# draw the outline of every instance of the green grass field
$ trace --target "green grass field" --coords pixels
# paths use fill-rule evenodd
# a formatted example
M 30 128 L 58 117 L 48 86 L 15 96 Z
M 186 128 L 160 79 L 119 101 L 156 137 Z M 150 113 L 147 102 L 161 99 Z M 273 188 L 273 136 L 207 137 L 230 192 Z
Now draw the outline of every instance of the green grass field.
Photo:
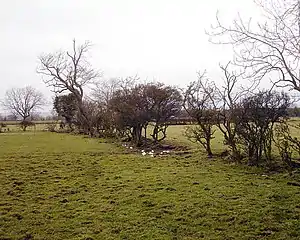
M 47 125 L 50 124 L 52 125 L 53 124 L 57 123 L 57 128 L 59 128 L 59 124 L 57 122 L 53 121 L 33 121 L 35 124 L 35 126 L 29 126 L 27 127 L 27 131 L 42 131 L 47 130 Z M 3 127 L 2 131 L 5 132 L 19 132 L 21 129 L 19 123 L 21 122 L 15 121 L 4 121 L 5 127 Z M 0 122 L 1 124 L 1 120 Z
M 269 174 L 258 168 L 236 165 L 217 158 L 207 159 L 202 151 L 196 151 L 196 145 L 191 145 L 193 149 L 192 154 L 150 157 L 145 156 L 104 140 L 64 134 L 27 131 L 0 134 L 0 239 L 83 239 L 87 240 L 98 239 L 300 239 L 300 187 L 289 185 L 289 182 L 299 181 L 299 176 L 286 173 Z M 170 140 L 188 145 L 190 143 L 182 137 L 182 127 L 177 126 L 169 128 L 168 135 Z M 213 144 L 215 150 L 222 144 L 220 138 L 216 138 Z

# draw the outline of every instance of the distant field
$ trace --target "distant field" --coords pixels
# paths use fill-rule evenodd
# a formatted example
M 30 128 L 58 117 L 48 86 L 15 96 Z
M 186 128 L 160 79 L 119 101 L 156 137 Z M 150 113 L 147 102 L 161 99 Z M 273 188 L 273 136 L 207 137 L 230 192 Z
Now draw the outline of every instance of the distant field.
M 50 121 L 46 120 L 44 121 L 32 121 L 36 124 L 49 124 L 54 123 L 57 121 L 48 120 Z M 21 122 L 19 121 L 0 121 L 1 122 L 7 125 L 17 125 Z
M 47 130 L 47 125 L 50 124 L 54 124 L 58 122 L 56 121 L 33 121 L 35 124 L 35 126 L 29 126 L 27 129 L 27 131 L 40 131 Z M 16 132 L 20 131 L 20 126 L 19 128 L 20 121 L 0 121 L 0 123 L 3 123 L 7 126 L 3 128 L 3 131 L 8 132 L 6 131 L 11 131 Z
M 183 126 L 171 126 L 168 132 L 169 140 L 192 146 L 192 153 L 183 155 L 175 153 L 171 155 L 153 157 L 145 156 L 101 139 L 92 139 L 81 136 L 36 131 L 0 133 L 0 239 L 90 239 L 230 239 L 300 239 L 300 188 L 287 183 L 300 180 L 299 175 L 282 173 L 272 174 L 264 173 L 262 169 L 246 167 L 227 163 L 218 158 L 207 159 L 202 151 L 198 151 L 197 145 L 191 145 L 182 135 Z M 215 138 L 213 146 L 216 151 L 222 143 L 221 138 Z

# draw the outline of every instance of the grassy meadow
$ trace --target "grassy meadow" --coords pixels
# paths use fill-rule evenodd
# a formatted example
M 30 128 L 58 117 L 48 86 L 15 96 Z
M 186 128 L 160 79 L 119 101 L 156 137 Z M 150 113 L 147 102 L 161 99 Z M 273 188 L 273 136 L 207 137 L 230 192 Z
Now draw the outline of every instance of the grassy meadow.
M 33 121 L 35 124 L 35 126 L 29 126 L 27 127 L 27 131 L 43 131 L 47 130 L 48 123 L 52 125 L 56 123 L 55 121 Z M 20 132 L 21 130 L 20 126 L 20 122 L 18 121 L 5 121 L 5 127 L 2 128 L 2 132 L 8 132 L 6 133 L 13 132 Z M 58 129 L 59 125 L 57 122 L 57 127 Z M 1 120 L 0 122 L 1 124 Z
M 283 239 L 300 239 L 300 187 L 291 185 L 290 182 L 299 182 L 300 175 L 285 173 L 267 173 L 263 169 L 232 164 L 218 158 L 207 159 L 204 153 L 194 144 L 190 144 L 182 135 L 183 126 L 171 126 L 168 131 L 168 141 L 190 146 L 191 150 L 184 153 L 180 152 L 159 156 L 144 156 L 140 153 L 102 139 L 92 139 L 82 136 L 36 131 L 20 132 L 16 131 L 0 133 L 0 239 L 27 239 L 74 239 L 78 240 L 107 239 Z M 221 150 L 222 140 L 218 134 L 213 143 L 214 151 Z

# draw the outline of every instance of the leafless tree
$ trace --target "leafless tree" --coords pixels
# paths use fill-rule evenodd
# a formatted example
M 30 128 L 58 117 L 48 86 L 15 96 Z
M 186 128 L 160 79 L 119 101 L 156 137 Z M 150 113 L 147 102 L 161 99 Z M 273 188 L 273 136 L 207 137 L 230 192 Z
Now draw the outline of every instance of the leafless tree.
M 293 151 L 294 149 L 299 155 L 300 145 L 298 140 L 296 137 L 292 137 L 291 134 L 290 128 L 286 120 L 280 124 L 276 125 L 275 127 L 274 136 L 275 134 L 274 140 L 274 144 L 277 148 L 279 152 L 281 159 L 288 167 L 292 167 L 293 163 L 292 159 Z
M 136 75 L 134 76 L 130 76 L 123 78 L 113 78 L 99 82 L 95 82 L 94 86 L 92 89 L 92 96 L 94 100 L 106 106 L 108 106 L 109 102 L 113 97 L 115 92 L 119 90 L 128 91 L 132 88 L 138 83 L 139 79 L 140 78 Z
M 209 157 L 213 155 L 211 147 L 211 141 L 214 137 L 213 136 L 215 131 L 213 128 L 216 120 L 215 116 L 216 116 L 212 99 L 214 99 L 215 89 L 215 85 L 206 78 L 205 73 L 198 73 L 198 81 L 192 82 L 189 85 L 185 93 L 184 100 L 184 107 L 187 112 L 191 118 L 195 120 L 197 124 L 194 126 L 190 126 L 186 128 L 186 135 L 191 141 L 199 143 L 204 147 Z
M 239 123 L 237 126 L 236 130 L 239 140 L 243 146 L 248 158 L 248 165 L 257 165 L 264 162 L 270 165 L 272 158 L 272 148 L 274 129 L 275 124 L 284 121 L 288 114 L 287 111 L 290 105 L 290 98 L 286 93 L 282 92 L 280 93 L 272 91 L 261 91 L 244 99 L 243 100 L 236 112 L 236 117 Z
M 87 99 L 83 101 L 83 106 L 87 115 L 87 119 L 89 124 L 91 128 L 90 130 L 93 136 L 99 136 L 100 133 L 103 129 L 104 121 L 105 119 L 103 115 L 104 115 L 104 109 L 103 109 L 101 104 L 91 100 L 87 100 Z M 78 125 L 81 126 L 85 124 L 85 118 L 84 120 L 80 114 L 79 116 L 77 116 Z M 81 129 L 84 129 L 84 127 L 81 127 Z
M 83 105 L 84 89 L 85 86 L 94 82 L 99 76 L 100 78 L 100 73 L 92 68 L 87 58 L 88 56 L 88 52 L 91 46 L 91 42 L 86 42 L 80 45 L 77 45 L 75 40 L 73 40 L 72 51 L 61 51 L 54 53 L 46 54 L 42 54 L 39 58 L 40 63 L 37 72 L 42 75 L 43 75 L 45 84 L 50 87 L 52 87 L 53 91 L 57 94 L 67 91 L 71 92 L 75 97 L 77 101 L 79 111 L 85 123 L 87 133 L 91 133 L 91 127 L 89 123 L 87 114 Z
M 129 96 L 133 93 L 131 90 L 135 87 L 139 80 L 139 78 L 136 74 L 135 76 L 122 77 L 118 78 L 112 78 L 107 80 L 103 80 L 95 83 L 92 89 L 92 96 L 90 100 L 93 100 L 97 108 L 101 113 L 98 115 L 96 131 L 98 135 L 102 136 L 115 137 L 123 137 L 124 135 L 129 136 L 130 132 L 125 123 L 125 126 L 122 118 L 128 113 L 121 114 L 123 111 L 118 108 L 119 104 L 123 105 L 128 99 L 124 96 Z M 116 103 L 121 95 L 123 99 L 120 103 Z M 127 108 L 130 105 L 125 104 Z
M 21 118 L 23 122 L 27 120 L 32 114 L 35 111 L 41 108 L 45 103 L 45 99 L 42 93 L 32 87 L 28 86 L 27 87 L 21 88 L 13 88 L 7 91 L 5 95 L 5 97 L 3 101 L 3 106 L 13 114 Z M 22 129 L 25 131 L 26 127 Z
M 117 132 L 121 135 L 125 135 L 128 139 L 138 146 L 147 143 L 147 128 L 150 122 L 153 124 L 153 130 L 151 136 L 156 143 L 166 138 L 166 132 L 170 118 L 177 116 L 179 114 L 182 107 L 182 97 L 180 91 L 175 87 L 165 85 L 161 83 L 153 83 L 135 84 L 134 78 L 127 78 L 119 82 L 117 88 L 116 88 L 114 84 L 113 88 L 105 88 L 105 92 L 101 92 L 100 96 L 104 96 L 104 99 L 108 97 L 108 109 L 112 117 L 110 121 L 115 124 Z
M 120 89 L 120 79 L 116 78 L 110 78 L 112 79 L 105 80 L 101 82 L 96 82 L 92 92 L 92 96 L 94 100 L 100 103 L 103 103 L 104 105 L 108 105 L 109 102 L 115 92 Z
M 300 92 L 300 73 L 299 68 L 300 54 L 300 8 L 300 4 L 298 0 L 287 0 L 289 1 L 273 0 L 267 1 L 261 0 L 257 0 L 256 3 L 263 13 L 265 17 L 264 22 L 260 22 L 255 25 L 250 20 L 246 20 L 239 16 L 232 24 L 228 26 L 222 23 L 217 14 L 217 22 L 208 33 L 212 42 L 219 44 L 231 44 L 235 52 L 235 59 L 234 63 L 245 70 L 244 77 L 250 78 L 258 81 L 268 77 L 273 79 L 274 86 L 289 87 Z
M 245 86 L 241 86 L 238 80 L 244 72 L 237 73 L 229 70 L 232 62 L 228 62 L 225 66 L 221 65 L 220 64 L 220 68 L 224 74 L 224 84 L 220 87 L 216 87 L 214 96 L 211 96 L 211 101 L 213 102 L 214 108 L 216 112 L 216 124 L 218 128 L 224 136 L 224 141 L 225 145 L 229 146 L 231 152 L 231 156 L 234 161 L 240 161 L 241 157 L 237 141 L 236 131 L 239 124 L 238 120 L 236 117 L 236 111 L 238 108 L 241 101 L 250 94 L 258 86 L 254 83 L 250 84 L 246 88 Z M 208 95 L 210 91 L 206 91 Z
M 113 98 L 110 100 L 109 105 L 112 110 L 115 114 L 117 124 L 117 128 L 126 134 L 131 141 L 137 146 L 141 146 L 143 144 L 142 137 L 142 130 L 146 128 L 148 124 L 151 119 L 149 112 L 149 105 L 145 93 L 144 89 L 144 85 L 138 84 L 133 87 L 129 87 L 123 88 L 115 92 Z
M 149 83 L 143 85 L 145 94 L 144 95 L 147 101 L 148 110 L 149 116 L 153 125 L 153 130 L 151 136 L 155 142 L 159 142 L 163 140 L 168 136 L 166 132 L 169 125 L 168 122 L 171 118 L 178 116 L 182 108 L 182 103 L 183 101 L 182 96 L 178 88 L 176 87 L 164 85 L 163 83 Z

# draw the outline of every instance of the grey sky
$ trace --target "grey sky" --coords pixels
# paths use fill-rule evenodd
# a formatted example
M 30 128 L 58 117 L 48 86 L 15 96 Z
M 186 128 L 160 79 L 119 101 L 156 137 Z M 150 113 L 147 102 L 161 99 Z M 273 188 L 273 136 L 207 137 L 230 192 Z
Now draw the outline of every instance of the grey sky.
M 258 14 L 257 9 L 251 0 L 212 0 L 206 1 L 200 0 L 59 0 L 2 0 L 0 11 L 0 44 L 1 48 L 0 63 L 0 71 L 1 81 L 0 98 L 2 98 L 6 90 L 12 87 L 22 87 L 26 85 L 31 85 L 41 90 L 50 98 L 51 94 L 42 81 L 40 76 L 36 74 L 37 56 L 43 52 L 52 52 L 61 48 L 65 49 L 70 47 L 74 37 L 79 43 L 89 39 L 94 45 L 91 52 L 91 60 L 94 67 L 103 71 L 105 78 L 138 74 L 143 79 L 155 79 L 166 83 L 183 85 L 196 78 L 196 71 L 206 69 L 218 81 L 217 71 L 219 62 L 225 62 L 233 57 L 231 51 L 223 46 L 217 46 L 210 44 L 204 30 L 209 28 L 211 23 L 214 23 L 216 11 L 219 10 L 221 18 L 225 21 L 231 22 L 238 12 L 247 16 L 253 16 Z

